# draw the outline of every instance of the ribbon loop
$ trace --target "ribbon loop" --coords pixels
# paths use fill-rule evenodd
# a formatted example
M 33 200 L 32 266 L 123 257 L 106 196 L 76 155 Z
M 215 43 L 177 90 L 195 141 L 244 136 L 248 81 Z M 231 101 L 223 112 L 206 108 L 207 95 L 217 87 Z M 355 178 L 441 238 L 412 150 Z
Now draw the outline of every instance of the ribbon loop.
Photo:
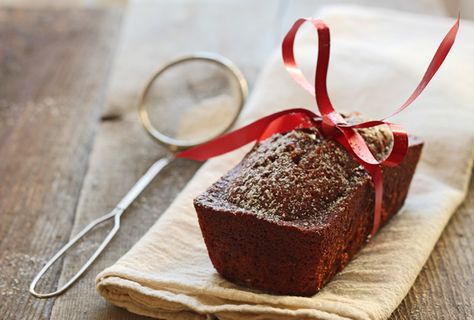
M 316 102 L 322 115 L 327 115 L 335 111 L 331 104 L 327 90 L 326 82 L 330 53 L 330 34 L 329 29 L 322 19 L 308 18 L 301 18 L 295 22 L 285 37 L 282 44 L 282 54 L 285 68 L 293 79 L 312 95 L 316 97 Z M 309 22 L 316 28 L 318 35 L 318 51 L 316 68 L 314 86 L 309 83 L 300 69 L 299 69 L 294 56 L 294 43 L 297 32 L 304 22 Z

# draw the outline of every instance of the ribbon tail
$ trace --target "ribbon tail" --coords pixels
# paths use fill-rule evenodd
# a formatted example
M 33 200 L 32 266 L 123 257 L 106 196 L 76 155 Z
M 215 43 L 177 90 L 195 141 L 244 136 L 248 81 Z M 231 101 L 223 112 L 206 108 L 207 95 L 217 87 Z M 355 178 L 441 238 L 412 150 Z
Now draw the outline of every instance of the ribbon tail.
M 440 67 L 444 61 L 446 57 L 450 51 L 455 41 L 457 33 L 459 29 L 460 18 L 459 15 L 455 23 L 448 32 L 440 44 L 427 69 L 422 79 L 418 85 L 410 96 L 402 106 L 398 108 L 395 112 L 388 116 L 383 119 L 386 119 L 395 115 L 402 111 L 406 108 L 421 94 Z
M 298 127 L 304 127 L 310 119 L 319 117 L 316 114 L 306 109 L 299 108 L 295 108 L 274 113 L 251 123 L 241 128 L 199 145 L 176 154 L 176 158 L 183 158 L 200 161 L 204 161 L 210 158 L 221 155 L 241 147 L 253 141 L 263 141 L 262 135 L 265 134 L 267 138 L 276 133 L 281 133 L 289 131 Z M 294 120 L 300 119 L 304 122 L 293 121 L 287 125 L 284 121 L 280 121 L 280 126 L 274 125 L 271 131 L 267 129 L 273 122 L 281 117 L 290 118 Z
M 339 128 L 342 134 L 337 137 L 337 141 L 349 152 L 353 155 L 360 164 L 365 168 L 372 178 L 374 183 L 375 196 L 374 207 L 373 225 L 370 236 L 373 237 L 377 232 L 380 227 L 382 211 L 383 187 L 382 169 L 377 160 L 372 154 L 370 150 L 360 134 L 354 128 Z
M 382 170 L 380 166 L 365 165 L 366 171 L 368 171 L 372 178 L 374 183 L 375 197 L 374 209 L 373 224 L 372 229 L 370 235 L 372 238 L 377 233 L 381 225 L 382 216 L 383 194 L 383 187 Z
M 258 143 L 265 140 L 269 138 L 276 133 L 282 133 L 287 132 L 293 130 L 297 128 L 308 128 L 316 126 L 312 123 L 312 118 L 305 113 L 297 112 L 299 113 L 291 113 L 283 115 L 274 120 L 269 124 L 264 132 L 260 136 L 257 140 Z

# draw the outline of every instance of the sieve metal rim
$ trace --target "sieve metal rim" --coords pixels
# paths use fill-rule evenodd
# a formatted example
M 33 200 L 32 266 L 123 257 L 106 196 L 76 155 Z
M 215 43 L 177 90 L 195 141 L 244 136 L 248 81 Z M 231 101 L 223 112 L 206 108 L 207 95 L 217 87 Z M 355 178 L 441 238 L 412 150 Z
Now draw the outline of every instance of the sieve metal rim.
M 214 136 L 216 137 L 222 134 L 231 128 L 235 123 L 242 109 L 248 94 L 248 87 L 247 82 L 243 74 L 232 61 L 225 57 L 215 53 L 209 52 L 197 52 L 182 56 L 169 62 L 164 65 L 153 74 L 147 82 L 139 97 L 138 104 L 138 112 L 140 121 L 145 130 L 152 138 L 170 149 L 170 151 L 175 152 L 195 146 L 210 140 L 210 138 L 201 140 L 191 143 L 189 141 L 172 138 L 162 133 L 152 125 L 147 111 L 145 105 L 145 99 L 154 81 L 168 69 L 178 64 L 195 60 L 209 62 L 224 68 L 239 84 L 239 101 L 235 116 L 228 125 Z

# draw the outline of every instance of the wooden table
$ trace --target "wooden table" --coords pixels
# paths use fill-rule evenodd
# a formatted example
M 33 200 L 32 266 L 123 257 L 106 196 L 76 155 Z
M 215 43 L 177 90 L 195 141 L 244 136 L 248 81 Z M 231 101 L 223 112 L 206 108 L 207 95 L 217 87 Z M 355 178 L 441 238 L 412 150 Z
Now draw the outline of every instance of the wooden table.
M 136 124 L 136 118 L 131 108 L 106 100 L 108 81 L 122 21 L 120 10 L 48 9 L 0 9 L 0 281 L 0 319 L 140 319 L 144 318 L 107 304 L 95 291 L 93 281 L 96 274 L 125 253 L 160 215 L 200 165 L 187 161 L 178 161 L 165 171 L 126 214 L 120 233 L 88 273 L 68 292 L 56 299 L 40 300 L 29 295 L 27 291 L 30 280 L 50 256 L 89 221 L 110 209 L 154 159 L 166 151 L 150 141 Z M 467 200 L 453 217 L 412 289 L 390 319 L 472 319 L 474 307 L 473 271 L 474 261 L 474 184 L 472 182 Z M 173 49 L 202 49 L 217 50 L 233 59 L 244 71 L 252 86 L 265 58 L 277 44 L 277 36 L 272 38 L 269 26 L 281 25 L 281 20 L 307 13 L 304 6 L 293 6 L 291 14 L 283 15 L 267 3 L 255 5 L 254 11 L 233 3 L 227 4 L 235 19 L 248 25 L 239 31 L 238 41 L 223 41 L 227 29 L 212 27 L 229 25 L 227 18 L 219 13 L 222 9 L 208 4 L 181 8 L 171 2 L 166 2 L 163 11 L 156 16 L 178 34 Z M 53 268 L 41 289 L 51 290 L 73 272 L 104 234 L 107 228 L 100 228 L 70 255 Z M 199 27 L 191 22 L 187 29 L 194 29 L 193 35 L 184 33 L 176 22 L 184 15 L 199 15 L 201 22 L 212 17 L 217 22 Z M 256 34 L 262 34 L 264 41 L 252 46 Z M 268 16 L 259 16 L 258 11 L 273 10 Z M 166 38 L 165 34 L 157 34 L 157 41 Z

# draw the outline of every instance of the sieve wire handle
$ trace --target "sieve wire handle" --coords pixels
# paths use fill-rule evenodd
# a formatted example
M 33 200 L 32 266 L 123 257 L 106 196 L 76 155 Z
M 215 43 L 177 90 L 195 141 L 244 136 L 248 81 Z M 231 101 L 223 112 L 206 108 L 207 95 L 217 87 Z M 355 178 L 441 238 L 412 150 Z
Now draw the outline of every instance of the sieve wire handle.
M 120 227 L 120 219 L 122 214 L 151 182 L 162 169 L 174 159 L 174 155 L 169 156 L 156 161 L 147 171 L 135 184 L 112 211 L 105 215 L 94 220 L 90 223 L 81 231 L 76 235 L 53 256 L 44 266 L 35 277 L 31 283 L 28 291 L 34 296 L 40 298 L 49 298 L 63 293 L 84 273 L 102 252 L 118 231 Z M 38 293 L 35 288 L 38 282 L 52 265 L 72 247 L 84 236 L 98 225 L 112 218 L 114 218 L 114 224 L 113 228 L 107 235 L 98 248 L 73 277 L 72 277 L 62 286 L 55 291 L 47 293 Z

